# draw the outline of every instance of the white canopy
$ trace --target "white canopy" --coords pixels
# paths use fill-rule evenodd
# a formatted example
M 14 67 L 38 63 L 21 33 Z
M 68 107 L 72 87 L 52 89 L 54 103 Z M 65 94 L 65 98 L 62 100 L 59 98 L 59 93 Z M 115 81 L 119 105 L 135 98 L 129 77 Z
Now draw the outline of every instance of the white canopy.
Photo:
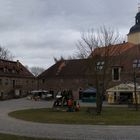
M 123 83 L 121 84 L 120 84 L 109 89 L 107 89 L 107 92 L 133 92 L 134 90 L 134 84 L 132 83 L 126 83 L 128 84 Z M 136 85 L 136 90 L 139 91 L 140 91 L 140 86 L 138 85 Z

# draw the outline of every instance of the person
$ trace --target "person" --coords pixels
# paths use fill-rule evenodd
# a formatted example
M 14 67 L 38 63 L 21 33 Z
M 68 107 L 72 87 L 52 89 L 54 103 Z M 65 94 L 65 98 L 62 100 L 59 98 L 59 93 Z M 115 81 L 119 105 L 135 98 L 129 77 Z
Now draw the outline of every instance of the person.
M 82 97 L 82 88 L 80 88 L 79 91 L 79 98 L 81 101 Z
M 77 102 L 75 107 L 75 111 L 79 111 L 80 110 L 80 106 L 79 102 Z
M 73 101 L 70 97 L 70 99 L 68 99 L 67 104 L 68 106 L 68 110 L 66 111 L 71 112 L 73 112 Z

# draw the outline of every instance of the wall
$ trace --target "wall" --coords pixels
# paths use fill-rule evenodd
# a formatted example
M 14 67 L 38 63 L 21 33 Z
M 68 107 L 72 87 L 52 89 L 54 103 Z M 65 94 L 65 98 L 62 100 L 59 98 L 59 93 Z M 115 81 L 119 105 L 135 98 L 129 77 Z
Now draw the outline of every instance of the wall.
M 21 96 L 25 96 L 28 92 L 32 90 L 37 89 L 37 81 L 33 78 L 21 78 L 5 77 L 0 77 L 0 98 L 3 99 L 7 98 L 11 98 L 15 96 L 15 90 L 19 90 Z
M 140 32 L 136 33 L 134 33 L 128 34 L 128 42 L 131 43 L 136 44 L 140 44 Z

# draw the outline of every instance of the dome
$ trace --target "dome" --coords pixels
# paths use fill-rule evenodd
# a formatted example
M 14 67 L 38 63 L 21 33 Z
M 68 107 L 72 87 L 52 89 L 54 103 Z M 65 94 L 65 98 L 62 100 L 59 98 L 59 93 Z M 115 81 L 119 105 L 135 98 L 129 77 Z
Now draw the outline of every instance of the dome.
M 129 33 L 133 33 L 140 32 L 140 25 L 135 25 L 131 27 Z
M 139 11 L 136 15 L 135 20 L 135 25 L 130 28 L 129 34 L 132 33 L 140 32 L 140 13 Z
M 140 13 L 139 11 L 136 15 L 136 18 L 140 18 Z

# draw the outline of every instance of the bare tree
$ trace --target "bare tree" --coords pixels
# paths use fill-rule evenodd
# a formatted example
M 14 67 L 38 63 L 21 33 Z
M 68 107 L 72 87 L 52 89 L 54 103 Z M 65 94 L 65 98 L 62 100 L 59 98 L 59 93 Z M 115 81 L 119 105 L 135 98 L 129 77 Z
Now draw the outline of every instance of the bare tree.
M 60 62 L 58 61 L 69 60 L 75 59 L 79 58 L 74 55 L 69 56 L 71 55 L 68 56 L 66 57 L 62 56 L 58 57 L 60 58 L 54 57 L 53 58 L 55 63 Z
M 86 33 L 83 33 L 81 36 L 81 40 L 79 40 L 77 44 L 78 50 L 78 52 L 77 57 L 84 58 L 91 58 L 89 59 L 93 62 L 89 63 L 90 66 L 91 64 L 93 68 L 92 71 L 94 76 L 96 89 L 97 90 L 96 97 L 96 106 L 97 114 L 101 114 L 102 106 L 102 98 L 104 93 L 106 89 L 107 77 L 106 78 L 107 73 L 110 63 L 111 63 L 109 58 L 110 56 L 110 50 L 112 45 L 115 44 L 119 43 L 121 42 L 121 38 L 118 32 L 117 32 L 111 28 L 108 28 L 104 26 L 103 26 L 96 30 L 90 30 Z M 101 48 L 101 47 L 103 47 L 102 51 Z
M 5 48 L 0 46 L 0 59 L 9 60 L 13 60 L 14 57 L 9 50 Z
M 38 67 L 34 66 L 30 68 L 29 68 L 31 72 L 32 72 L 34 76 L 37 76 L 42 73 L 45 69 L 41 67 Z
M 103 26 L 101 27 L 96 30 L 92 29 L 87 32 L 85 32 L 81 34 L 81 38 L 76 44 L 78 51 L 76 57 L 79 58 L 88 58 L 91 53 L 92 53 L 94 49 L 98 48 L 112 45 L 123 42 L 125 39 L 121 36 L 120 36 L 119 32 L 114 30 L 115 29 L 104 27 L 106 26 Z

